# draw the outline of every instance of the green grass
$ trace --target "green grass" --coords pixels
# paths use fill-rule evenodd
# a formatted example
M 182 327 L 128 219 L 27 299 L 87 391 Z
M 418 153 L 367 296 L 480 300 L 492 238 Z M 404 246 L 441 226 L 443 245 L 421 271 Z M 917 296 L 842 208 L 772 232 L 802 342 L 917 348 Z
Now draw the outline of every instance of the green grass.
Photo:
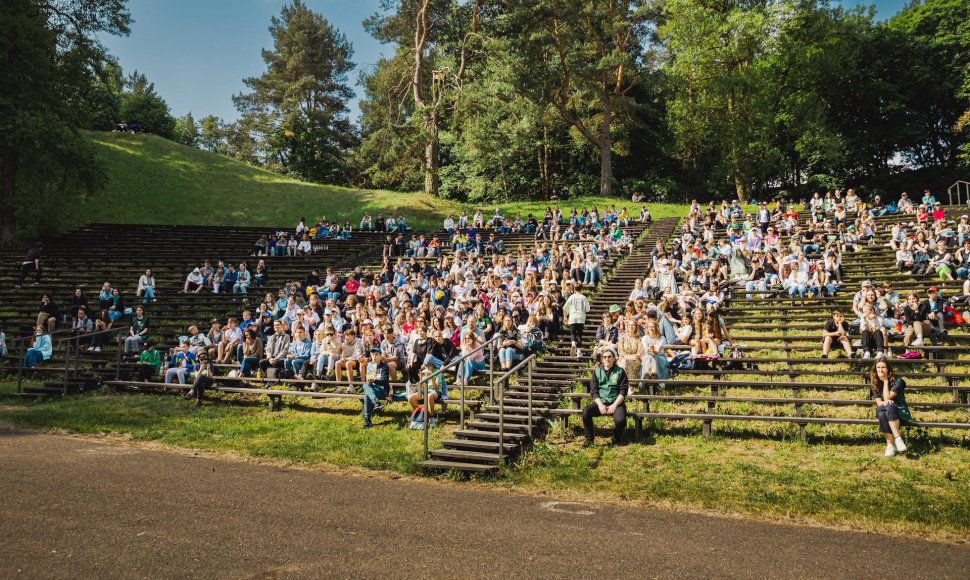
M 423 455 L 422 432 L 407 430 L 406 425 L 410 409 L 406 405 L 394 404 L 375 419 L 376 428 L 363 431 L 360 402 L 292 400 L 279 412 L 270 412 L 265 401 L 249 401 L 237 396 L 219 395 L 219 401 L 198 408 L 172 394 L 101 394 L 35 403 L 6 408 L 0 415 L 0 425 L 33 429 L 53 429 L 88 435 L 107 434 L 194 450 L 235 453 L 254 458 L 281 460 L 306 465 L 327 465 L 391 471 L 406 474 L 417 473 L 415 464 Z M 434 448 L 453 430 L 455 419 L 448 428 L 431 430 L 428 443 Z
M 970 482 L 970 446 L 966 440 L 961 444 L 911 432 L 905 457 L 883 458 L 882 437 L 872 432 L 871 442 L 801 444 L 779 433 L 776 439 L 751 438 L 751 433 L 705 438 L 698 434 L 699 428 L 674 425 L 640 444 L 579 450 L 578 443 L 583 439 L 572 430 L 553 433 L 545 442 L 539 443 L 522 464 L 505 470 L 496 484 L 550 494 L 564 493 L 581 497 L 598 497 L 607 501 L 618 499 L 653 505 L 673 505 L 722 513 L 743 513 L 770 519 L 809 521 L 889 533 L 915 534 L 952 539 L 965 537 L 970 530 L 970 501 L 966 500 Z
M 314 221 L 325 215 L 331 220 L 349 220 L 356 228 L 364 212 L 405 215 L 413 228 L 421 230 L 438 229 L 446 213 L 457 214 L 464 208 L 472 215 L 476 206 L 433 198 L 422 193 L 402 193 L 377 190 L 360 190 L 300 182 L 217 155 L 153 136 L 112 133 L 89 133 L 98 155 L 107 168 L 109 181 L 105 191 L 74 209 L 73 224 L 97 222 L 187 225 L 224 225 L 294 227 L 301 216 Z M 547 204 L 542 201 L 481 205 L 487 216 L 497 207 L 512 213 L 541 213 Z M 587 197 L 561 204 L 566 213 L 571 205 L 601 207 L 610 203 L 632 207 L 628 200 L 617 198 Z M 687 206 L 667 204 L 649 204 L 654 217 L 682 216 Z
M 903 457 L 884 458 L 882 440 L 873 427 L 809 426 L 808 445 L 797 442 L 797 428 L 791 425 L 719 423 L 712 438 L 701 437 L 699 422 L 653 422 L 646 442 L 579 450 L 579 425 L 574 419 L 569 429 L 552 428 L 545 440 L 516 464 L 504 467 L 498 475 L 474 478 L 484 484 L 567 498 L 579 497 L 746 515 L 764 519 L 822 523 L 880 532 L 952 539 L 970 534 L 970 439 L 961 434 L 932 434 L 911 430 L 906 434 L 910 449 Z M 224 453 L 265 461 L 282 461 L 299 465 L 375 470 L 410 475 L 420 473 L 415 465 L 422 455 L 421 432 L 406 430 L 407 408 L 395 404 L 377 420 L 375 429 L 361 431 L 360 405 L 355 402 L 290 400 L 281 412 L 270 413 L 264 400 L 223 394 L 198 410 L 172 394 L 95 394 L 58 400 L 0 406 L 0 426 L 57 430 L 86 435 L 109 435 L 185 449 Z M 442 428 L 431 430 L 430 446 L 436 449 L 457 427 L 457 410 L 450 409 Z M 12 390 L 8 382 L 0 385 L 0 402 L 8 403 L 1 392 Z M 605 422 L 598 433 L 600 443 L 608 438 Z

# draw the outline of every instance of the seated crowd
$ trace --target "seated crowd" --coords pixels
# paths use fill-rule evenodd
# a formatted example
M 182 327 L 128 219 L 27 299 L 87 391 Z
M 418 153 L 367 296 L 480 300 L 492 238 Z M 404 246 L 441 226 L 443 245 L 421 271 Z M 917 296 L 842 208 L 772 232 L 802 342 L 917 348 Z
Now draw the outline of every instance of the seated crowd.
M 138 356 L 138 377 L 149 381 L 159 371 L 166 382 L 188 382 L 199 367 L 202 354 L 210 364 L 234 364 L 238 376 L 289 377 L 314 381 L 334 380 L 344 392 L 360 387 L 375 391 L 370 378 L 379 359 L 381 378 L 386 370 L 387 381 L 412 383 L 408 398 L 417 406 L 416 383 L 466 353 L 472 357 L 434 378 L 435 399 L 447 401 L 449 384 L 467 385 L 474 374 L 486 368 L 485 356 L 478 348 L 494 338 L 497 366 L 507 369 L 561 332 L 566 297 L 601 283 L 604 263 L 632 246 L 630 235 L 622 230 L 617 214 L 582 211 L 584 218 L 561 218 L 553 211 L 535 227 L 547 235 L 510 248 L 483 241 L 469 227 L 451 253 L 422 250 L 423 245 L 386 245 L 382 265 L 373 269 L 358 268 L 346 273 L 311 271 L 304 280 L 286 281 L 277 293 L 266 293 L 262 301 L 233 318 L 212 321 L 206 330 L 191 326 L 172 351 L 161 352 L 148 340 L 153 328 L 145 309 L 156 294 L 154 279 L 140 281 L 139 290 L 146 302 L 127 309 L 121 291 L 105 282 L 95 313 L 80 288 L 72 299 L 72 325 L 90 350 L 98 350 L 112 338 L 106 331 L 123 332 L 126 353 Z M 252 285 L 265 287 L 269 276 L 264 259 L 251 275 L 247 264 L 205 263 L 188 274 L 182 292 L 245 292 Z M 586 228 L 584 237 L 548 235 L 562 226 Z M 131 317 L 125 328 L 118 328 L 119 319 L 126 314 Z

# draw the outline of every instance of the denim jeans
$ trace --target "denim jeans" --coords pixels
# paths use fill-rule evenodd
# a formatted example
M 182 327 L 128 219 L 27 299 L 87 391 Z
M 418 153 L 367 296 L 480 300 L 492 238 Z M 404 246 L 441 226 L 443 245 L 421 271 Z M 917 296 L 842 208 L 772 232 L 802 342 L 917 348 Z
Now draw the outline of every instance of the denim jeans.
M 522 355 L 513 348 L 509 347 L 503 347 L 499 349 L 499 360 L 502 362 L 510 362 L 522 360 Z
M 476 371 L 480 372 L 485 370 L 486 364 L 484 360 L 480 361 L 471 361 L 467 359 L 459 363 L 458 374 L 459 376 L 466 386 L 468 384 L 472 376 Z
M 258 368 L 259 358 L 257 357 L 247 357 L 243 358 L 241 357 L 240 371 L 242 376 L 247 377 L 251 376 L 252 371 Z
M 284 362 L 284 368 L 292 371 L 295 375 L 299 373 L 304 365 L 306 359 L 298 358 L 294 359 L 288 358 Z
M 766 291 L 767 285 L 765 280 L 754 282 L 756 281 L 747 281 L 745 287 L 747 293 L 746 298 L 750 300 L 752 297 L 751 291 L 755 290 Z M 764 298 L 764 294 L 761 294 L 762 298 Z
M 447 363 L 429 354 L 426 357 L 423 364 L 427 366 L 431 366 L 437 370 Z M 441 395 L 443 399 L 448 399 L 448 394 L 447 383 L 444 372 L 437 376 L 441 386 Z
M 380 399 L 386 398 L 388 394 L 388 388 L 384 386 L 371 383 L 363 383 L 363 389 L 365 397 L 363 401 L 363 412 L 365 425 L 369 423 L 374 407 L 379 403 Z

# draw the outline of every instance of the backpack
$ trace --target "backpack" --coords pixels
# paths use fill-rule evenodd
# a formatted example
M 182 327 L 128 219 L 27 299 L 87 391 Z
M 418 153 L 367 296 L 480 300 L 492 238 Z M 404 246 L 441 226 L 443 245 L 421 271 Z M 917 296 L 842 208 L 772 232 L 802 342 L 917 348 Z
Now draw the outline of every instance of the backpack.
M 694 361 L 689 353 L 681 353 L 673 357 L 668 363 L 668 369 L 685 370 L 694 370 Z
M 409 429 L 414 430 L 423 430 L 424 428 L 425 415 L 423 407 L 419 406 L 412 413 L 410 417 Z

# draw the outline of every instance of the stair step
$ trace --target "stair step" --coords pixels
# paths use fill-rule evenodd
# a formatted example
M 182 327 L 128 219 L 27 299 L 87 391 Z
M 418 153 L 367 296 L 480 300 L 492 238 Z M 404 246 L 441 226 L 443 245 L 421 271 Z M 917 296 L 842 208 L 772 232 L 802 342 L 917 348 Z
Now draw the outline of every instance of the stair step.
M 495 466 L 476 463 L 468 463 L 464 462 L 439 460 L 434 459 L 422 461 L 417 464 L 421 467 L 429 470 L 448 471 L 454 471 L 475 472 L 477 473 L 490 471 L 495 469 Z
M 497 416 L 495 416 L 496 420 L 494 421 L 465 421 L 466 428 L 488 431 L 497 431 L 499 428 L 499 424 L 497 421 Z M 508 432 L 528 433 L 528 425 L 526 424 L 511 423 L 506 421 L 504 428 L 507 434 Z M 535 427 L 537 423 L 534 418 L 533 426 Z
M 497 441 L 493 441 L 469 439 L 454 439 L 442 441 L 442 445 L 446 448 L 455 449 L 467 449 L 485 452 L 489 451 L 497 453 L 499 446 Z M 514 443 L 505 443 L 504 447 L 507 454 L 516 454 L 519 450 L 519 445 Z
M 431 451 L 432 457 L 437 459 L 457 461 L 472 463 L 482 463 L 496 465 L 500 460 L 498 452 L 482 452 L 454 449 L 436 449 Z
M 529 410 L 527 406 L 513 406 L 506 404 L 503 409 L 507 419 L 511 415 L 522 416 L 523 418 L 527 417 Z M 543 407 L 534 406 L 532 410 L 534 416 L 540 414 L 547 412 L 552 409 L 557 408 L 559 406 L 547 407 L 543 408 Z M 486 411 L 498 413 L 503 411 L 498 405 L 487 405 L 482 408 Z
M 463 438 L 484 440 L 497 441 L 498 437 L 498 433 L 489 431 L 479 431 L 466 429 L 464 430 L 458 430 L 453 433 L 456 437 Z M 522 442 L 528 440 L 528 435 L 519 433 L 508 433 L 507 431 L 504 435 L 506 441 L 513 441 Z

